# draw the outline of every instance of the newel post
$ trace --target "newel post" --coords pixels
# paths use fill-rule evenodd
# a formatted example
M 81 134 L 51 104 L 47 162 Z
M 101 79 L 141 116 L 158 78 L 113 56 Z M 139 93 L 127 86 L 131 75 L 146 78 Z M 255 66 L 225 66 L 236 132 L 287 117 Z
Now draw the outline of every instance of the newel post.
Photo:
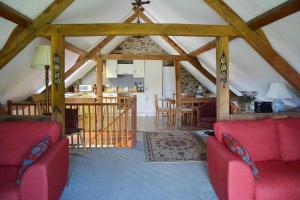
M 51 36 L 51 79 L 52 85 L 51 90 L 51 94 L 52 116 L 52 120 L 55 121 L 59 122 L 62 126 L 62 136 L 66 135 L 65 134 L 65 95 L 64 97 L 65 89 L 64 79 L 65 59 L 64 37 L 65 36 Z

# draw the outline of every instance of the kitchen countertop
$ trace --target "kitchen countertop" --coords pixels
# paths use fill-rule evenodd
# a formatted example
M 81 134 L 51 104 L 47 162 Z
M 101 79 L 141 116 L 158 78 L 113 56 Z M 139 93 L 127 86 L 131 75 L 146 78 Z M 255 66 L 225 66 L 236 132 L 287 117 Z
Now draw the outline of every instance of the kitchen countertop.
M 132 92 L 134 91 L 125 92 L 121 91 L 115 92 L 109 91 L 105 91 L 102 93 L 119 93 L 117 94 L 123 93 L 121 94 L 128 93 L 144 93 L 144 91 L 142 92 L 138 92 L 136 91 Z

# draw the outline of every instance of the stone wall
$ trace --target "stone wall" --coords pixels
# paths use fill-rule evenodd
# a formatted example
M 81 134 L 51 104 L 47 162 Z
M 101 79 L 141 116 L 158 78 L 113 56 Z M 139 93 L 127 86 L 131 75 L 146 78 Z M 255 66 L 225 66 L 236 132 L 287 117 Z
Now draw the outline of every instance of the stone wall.
M 193 95 L 197 92 L 199 84 L 200 85 L 201 85 L 185 68 L 181 66 L 181 77 L 182 81 L 181 85 L 182 89 L 182 92 L 187 94 L 189 95 Z M 204 87 L 203 85 L 202 87 Z
M 148 37 L 132 37 L 134 36 L 130 37 L 115 49 L 112 53 L 117 54 L 140 54 L 144 53 L 151 54 L 167 54 L 160 46 Z

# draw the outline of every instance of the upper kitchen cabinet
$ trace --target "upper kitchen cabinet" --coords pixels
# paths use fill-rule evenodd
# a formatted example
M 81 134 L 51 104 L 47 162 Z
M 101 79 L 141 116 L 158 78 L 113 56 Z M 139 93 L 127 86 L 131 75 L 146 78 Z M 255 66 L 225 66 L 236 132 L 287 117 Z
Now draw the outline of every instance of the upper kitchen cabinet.
M 128 60 L 119 60 L 117 61 L 118 65 L 118 74 L 121 75 L 130 75 L 134 74 L 134 65 L 132 60 L 128 61 L 130 60 L 126 61 Z
M 134 60 L 133 63 L 133 68 L 134 68 L 133 72 L 133 76 L 136 78 L 144 78 L 144 74 L 145 68 L 144 70 L 145 65 L 145 61 L 143 60 Z
M 117 78 L 118 72 L 118 67 L 117 60 L 107 60 L 106 63 L 106 77 L 109 78 Z

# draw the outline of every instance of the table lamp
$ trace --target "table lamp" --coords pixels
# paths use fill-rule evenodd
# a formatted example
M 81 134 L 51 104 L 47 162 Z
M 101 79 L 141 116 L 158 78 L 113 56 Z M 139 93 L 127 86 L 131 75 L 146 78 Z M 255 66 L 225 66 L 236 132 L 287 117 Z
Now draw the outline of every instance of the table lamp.
M 51 61 L 51 46 L 47 45 L 40 45 L 36 47 L 32 62 L 31 68 L 36 69 L 45 70 L 45 77 L 46 95 L 46 112 L 49 113 L 49 86 L 48 88 L 49 80 L 49 69 Z
M 290 99 L 292 98 L 285 84 L 281 82 L 272 82 L 269 87 L 268 91 L 266 95 L 268 97 L 274 99 L 274 100 L 272 103 L 272 108 L 273 112 L 277 113 L 280 112 L 284 112 L 285 110 L 285 106 L 282 100 L 283 99 Z

